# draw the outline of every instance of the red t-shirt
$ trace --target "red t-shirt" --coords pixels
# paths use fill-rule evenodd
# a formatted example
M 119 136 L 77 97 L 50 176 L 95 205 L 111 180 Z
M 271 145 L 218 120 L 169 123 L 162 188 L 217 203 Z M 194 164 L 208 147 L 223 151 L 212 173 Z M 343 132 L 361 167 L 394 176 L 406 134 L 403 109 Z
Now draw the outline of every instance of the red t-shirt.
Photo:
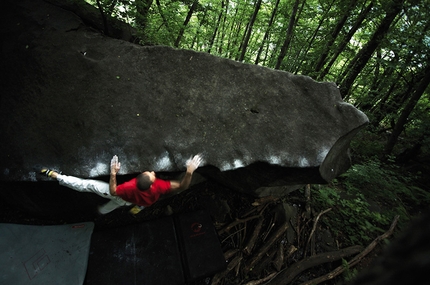
M 165 194 L 170 192 L 171 188 L 171 183 L 168 181 L 156 178 L 154 182 L 151 184 L 150 188 L 143 191 L 137 188 L 136 177 L 126 182 L 117 186 L 116 191 L 117 195 L 124 200 L 138 205 L 147 207 L 151 205 L 156 202 L 159 198 L 161 194 Z

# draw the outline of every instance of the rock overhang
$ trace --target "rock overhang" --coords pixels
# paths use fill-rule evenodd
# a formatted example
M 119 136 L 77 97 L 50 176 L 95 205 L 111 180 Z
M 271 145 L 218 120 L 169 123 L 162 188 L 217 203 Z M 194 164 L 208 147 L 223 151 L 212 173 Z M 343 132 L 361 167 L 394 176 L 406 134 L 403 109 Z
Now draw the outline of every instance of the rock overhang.
M 366 115 L 351 105 L 343 101 L 336 85 L 328 82 L 317 82 L 309 77 L 249 64 L 245 64 L 204 53 L 161 46 L 144 47 L 124 41 L 109 38 L 89 28 L 74 14 L 47 3 L 37 5 L 32 1 L 18 1 L 21 9 L 33 9 L 31 14 L 13 10 L 20 15 L 10 18 L 13 25 L 17 18 L 25 30 L 15 27 L 7 45 L 10 55 L 3 53 L 4 68 L 10 72 L 6 84 L 2 100 L 3 119 L 1 125 L 5 138 L 2 143 L 5 150 L 1 156 L 2 180 L 37 180 L 33 166 L 42 165 L 58 169 L 69 174 L 84 177 L 95 177 L 108 174 L 110 157 L 118 155 L 122 164 L 122 173 L 136 173 L 147 169 L 165 172 L 184 171 L 185 162 L 192 154 L 203 153 L 206 167 L 219 171 L 201 171 L 207 173 L 230 173 L 236 169 L 245 169 L 257 163 L 259 171 L 272 171 L 281 167 L 286 178 L 280 175 L 264 184 L 279 184 L 280 179 L 291 184 L 302 184 L 314 181 L 327 182 L 347 170 L 349 166 L 349 143 L 356 133 L 369 122 Z M 290 170 L 298 170 L 317 172 L 318 179 L 307 179 L 305 174 L 288 177 Z

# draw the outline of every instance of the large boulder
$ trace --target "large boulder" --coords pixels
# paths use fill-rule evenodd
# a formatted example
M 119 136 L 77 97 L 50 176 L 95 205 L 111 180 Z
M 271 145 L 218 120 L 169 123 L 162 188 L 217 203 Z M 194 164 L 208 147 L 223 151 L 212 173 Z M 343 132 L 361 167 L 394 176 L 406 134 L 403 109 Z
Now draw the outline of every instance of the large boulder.
M 131 174 L 146 170 L 171 173 L 185 170 L 184 163 L 191 155 L 201 152 L 205 159 L 204 167 L 199 172 L 241 191 L 256 194 L 260 191 L 270 195 L 266 188 L 276 186 L 281 189 L 309 183 L 325 183 L 347 170 L 350 166 L 348 150 L 351 139 L 369 121 L 365 114 L 343 101 L 336 85 L 328 82 L 317 82 L 309 77 L 238 62 L 203 53 L 160 46 L 142 46 L 126 41 L 109 37 L 89 26 L 75 13 L 68 10 L 65 4 L 60 7 L 41 0 L 6 0 L 1 13 L 2 22 L 1 78 L 2 90 L 0 111 L 1 115 L 2 151 L 0 155 L 0 179 L 4 181 L 36 181 L 35 165 L 44 165 L 79 177 L 96 177 L 108 174 L 110 158 L 115 154 L 119 156 L 122 174 Z

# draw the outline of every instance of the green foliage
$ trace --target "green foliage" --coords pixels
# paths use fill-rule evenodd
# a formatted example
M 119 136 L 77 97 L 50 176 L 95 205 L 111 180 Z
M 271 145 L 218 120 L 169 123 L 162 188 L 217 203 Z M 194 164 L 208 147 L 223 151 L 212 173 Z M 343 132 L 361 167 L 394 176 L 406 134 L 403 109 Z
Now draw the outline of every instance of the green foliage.
M 321 186 L 317 188 L 313 188 L 312 193 L 314 201 L 314 207 L 317 208 L 321 207 L 321 209 L 331 207 L 332 211 L 328 212 L 322 220 L 340 240 L 346 240 L 350 244 L 365 244 L 383 231 L 380 227 L 385 227 L 389 222 L 389 218 L 385 215 L 373 212 L 369 210 L 369 204 L 363 195 L 359 194 L 354 196 L 350 195 L 345 195 L 342 190 L 334 187 Z
M 395 215 L 400 215 L 402 223 L 408 221 L 414 208 L 424 208 L 430 204 L 430 193 L 410 184 L 412 179 L 402 176 L 375 160 L 370 160 L 363 164 L 357 164 L 330 185 L 313 187 L 312 192 L 315 206 L 320 209 L 332 207 L 332 209 L 323 220 L 335 234 L 348 240 L 350 244 L 365 244 L 387 230 L 388 226 Z
M 348 264 L 348 262 L 344 259 L 342 259 L 342 265 L 345 269 L 343 273 L 344 280 L 347 282 L 350 282 L 356 278 L 358 274 L 358 270 L 355 268 L 351 269 Z
M 349 171 L 342 175 L 344 185 L 348 192 L 352 194 L 357 194 L 362 193 L 369 199 L 376 201 L 383 207 L 389 208 L 392 207 L 401 207 L 408 211 L 412 207 L 422 207 L 429 204 L 430 200 L 430 194 L 420 188 L 411 185 L 412 178 L 403 173 L 399 173 L 397 167 L 385 165 L 377 160 L 370 160 L 366 163 L 353 165 Z
M 356 136 L 351 142 L 351 149 L 353 158 L 356 162 L 361 163 L 369 159 L 376 159 L 378 155 L 383 152 L 384 142 L 384 138 L 380 135 L 369 129 L 366 129 L 359 132 Z

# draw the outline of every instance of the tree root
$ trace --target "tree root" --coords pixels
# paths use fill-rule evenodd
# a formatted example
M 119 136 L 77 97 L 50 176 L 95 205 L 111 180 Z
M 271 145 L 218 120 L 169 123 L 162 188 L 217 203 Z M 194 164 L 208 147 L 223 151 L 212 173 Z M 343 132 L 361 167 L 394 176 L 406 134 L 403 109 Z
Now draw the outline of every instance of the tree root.
M 369 253 L 373 250 L 380 241 L 388 237 L 392 234 L 400 216 L 396 216 L 393 220 L 391 225 L 388 231 L 383 234 L 379 236 L 374 240 L 360 253 L 348 262 L 348 268 L 352 267 L 358 263 Z M 346 267 L 344 266 L 340 266 L 329 273 L 309 281 L 299 284 L 302 285 L 315 285 L 320 283 L 334 278 L 344 272 Z
M 250 220 L 255 219 L 260 217 L 260 215 L 257 215 L 242 219 L 237 219 L 233 222 L 231 223 L 227 226 L 219 231 L 218 234 L 221 235 L 226 232 L 228 232 L 233 228 L 238 225 L 246 222 Z
M 265 277 L 257 280 L 253 280 L 245 284 L 246 285 L 258 285 L 263 283 L 273 278 L 273 277 L 278 273 L 274 272 Z
M 353 246 L 336 251 L 318 254 L 307 258 L 297 262 L 288 268 L 282 271 L 271 280 L 267 285 L 284 285 L 289 283 L 298 275 L 304 271 L 310 268 L 326 263 L 335 261 L 340 259 L 360 252 L 364 248 L 361 246 Z
M 378 237 L 363 250 L 363 246 L 353 246 L 329 252 L 315 254 L 315 242 L 320 221 L 322 216 L 331 210 L 331 208 L 322 211 L 311 220 L 312 210 L 309 206 L 302 210 L 301 214 L 297 214 L 297 220 L 290 219 L 286 221 L 277 218 L 276 213 L 265 211 L 280 200 L 271 197 L 255 200 L 251 208 L 239 218 L 237 218 L 218 231 L 223 244 L 228 248 L 224 255 L 229 262 L 226 270 L 215 275 L 212 279 L 211 285 L 222 284 L 242 280 L 241 284 L 250 285 L 266 284 L 271 285 L 290 284 L 298 276 L 308 269 L 355 255 L 348 263 L 348 267 L 354 266 L 383 239 L 391 235 L 397 222 L 398 216 L 393 222 L 389 231 Z M 300 285 L 318 284 L 334 278 L 342 273 L 347 267 L 340 266 L 331 272 Z M 289 227 L 295 228 L 296 238 L 288 242 L 286 232 Z M 307 186 L 306 202 L 306 206 L 310 201 L 310 185 Z
M 248 271 L 252 269 L 255 265 L 261 258 L 270 248 L 275 242 L 275 241 L 279 239 L 279 237 L 283 235 L 287 229 L 289 225 L 289 223 L 287 220 L 283 225 L 278 228 L 278 229 L 270 238 L 261 248 L 257 254 L 245 265 L 245 271 Z
M 265 218 L 261 217 L 259 219 L 252 235 L 246 246 L 244 247 L 243 251 L 246 255 L 250 255 L 253 249 L 257 239 L 259 235 L 263 225 L 264 219 Z
M 307 251 L 307 248 L 313 236 L 316 229 L 317 224 L 321 216 L 326 213 L 330 211 L 333 208 L 329 208 L 325 210 L 320 212 L 315 219 L 313 226 L 313 227 L 310 234 L 305 247 L 305 255 Z

